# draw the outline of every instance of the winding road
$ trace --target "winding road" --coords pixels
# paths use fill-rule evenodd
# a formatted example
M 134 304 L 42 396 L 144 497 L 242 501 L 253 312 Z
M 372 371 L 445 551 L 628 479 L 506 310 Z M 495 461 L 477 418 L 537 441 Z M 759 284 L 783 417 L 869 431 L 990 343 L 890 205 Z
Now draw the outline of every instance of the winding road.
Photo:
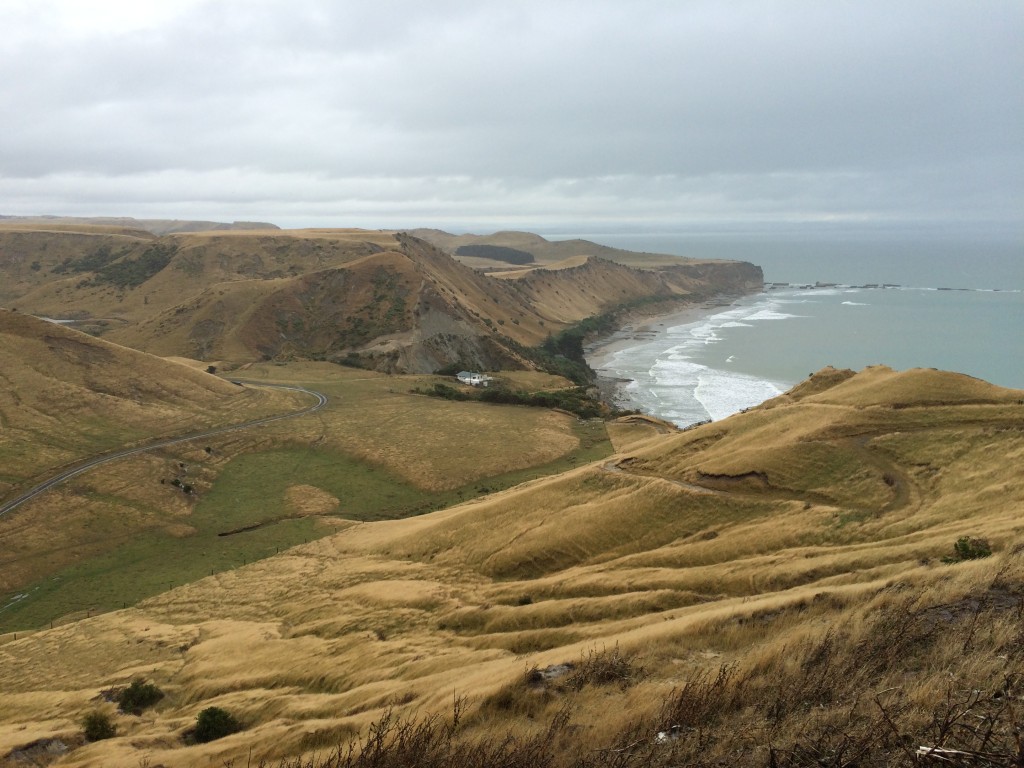
M 0 505 L 0 517 L 53 487 L 95 467 L 122 458 L 172 445 L 258 426 L 285 419 L 294 418 L 316 412 L 325 406 L 328 401 L 327 396 L 319 392 L 298 386 L 266 384 L 259 382 L 231 379 L 232 383 L 242 386 L 257 386 L 301 392 L 316 398 L 317 402 L 309 407 L 296 411 L 172 438 L 159 439 L 141 446 L 125 449 L 84 460 L 40 483 L 12 500 Z

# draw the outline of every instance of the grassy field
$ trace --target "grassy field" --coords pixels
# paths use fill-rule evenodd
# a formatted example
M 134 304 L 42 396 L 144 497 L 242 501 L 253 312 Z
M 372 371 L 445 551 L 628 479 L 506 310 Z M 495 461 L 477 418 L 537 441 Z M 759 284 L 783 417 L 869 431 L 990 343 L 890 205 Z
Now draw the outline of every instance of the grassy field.
M 39 627 L 130 605 L 177 585 L 244 564 L 334 532 L 353 521 L 393 519 L 422 514 L 599 459 L 612 451 L 603 422 L 583 422 L 539 409 L 447 402 L 408 393 L 421 379 L 390 377 L 323 364 L 251 367 L 245 377 L 311 386 L 330 395 L 329 407 L 313 415 L 130 458 L 96 469 L 22 507 L 0 522 L 11 544 L 1 556 L 0 631 Z M 420 425 L 431 432 L 425 439 L 409 440 Z M 547 376 L 542 383 L 553 386 L 565 383 Z M 194 493 L 181 493 L 187 483 Z
M 106 342 L 31 316 L 0 310 L 0 355 L 6 360 L 0 378 L 0 498 L 13 496 L 36 480 L 47 477 L 53 469 L 108 450 L 153 438 L 179 435 L 300 409 L 309 405 L 308 397 L 280 391 L 237 387 L 203 371 Z
M 419 376 L 390 376 L 323 363 L 298 363 L 285 366 L 269 364 L 250 365 L 236 372 L 240 376 L 273 383 L 302 383 L 331 397 L 330 407 L 315 421 L 307 421 L 301 432 L 290 423 L 277 432 L 284 439 L 315 444 L 318 448 L 338 450 L 373 465 L 386 467 L 423 491 L 452 491 L 491 478 L 558 462 L 571 453 L 592 448 L 595 443 L 605 442 L 604 451 L 611 452 L 604 426 L 589 426 L 566 414 L 543 409 L 446 401 L 412 393 L 412 389 L 424 389 L 439 381 L 453 383 L 453 377 Z M 564 378 L 524 376 L 523 386 L 539 381 L 548 386 L 567 386 Z
M 721 422 L 645 440 L 630 432 L 627 452 L 428 514 L 354 524 L 286 552 L 176 587 L 129 608 L 32 633 L 0 636 L 0 755 L 57 737 L 72 748 L 60 766 L 160 764 L 170 767 L 245 761 L 321 766 L 353 765 L 329 750 L 360 735 L 385 764 L 551 766 L 786 765 L 913 765 L 918 744 L 997 755 L 985 765 L 1011 764 L 1024 693 L 1023 479 L 1016 470 L 1024 456 L 1024 394 L 941 375 L 875 370 L 799 392 Z M 98 692 L 140 676 L 155 681 L 168 695 L 141 717 L 117 714 Z M 185 735 L 206 706 L 225 707 L 244 724 L 245 731 L 206 745 L 189 745 Z M 97 708 L 111 714 L 119 734 L 106 742 L 82 743 L 80 720 Z M 349 503 L 312 474 L 295 480 L 322 493 L 285 494 L 283 505 Z M 959 559 L 952 545 L 966 536 L 985 543 L 991 556 Z M 678 741 L 656 742 L 655 733 L 678 724 Z M 805 461 L 806 473 L 793 471 L 778 456 Z M 408 396 L 385 380 L 399 406 Z M 829 458 L 820 470 L 807 455 Z

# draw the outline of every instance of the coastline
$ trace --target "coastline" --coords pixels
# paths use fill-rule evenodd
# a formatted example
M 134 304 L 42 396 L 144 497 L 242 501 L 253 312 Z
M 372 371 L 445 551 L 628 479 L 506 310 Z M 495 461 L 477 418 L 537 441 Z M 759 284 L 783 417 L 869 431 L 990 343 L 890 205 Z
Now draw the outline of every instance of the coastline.
M 747 294 L 722 294 L 685 305 L 671 311 L 652 315 L 634 316 L 613 333 L 595 340 L 584 346 L 584 356 L 587 363 L 597 374 L 596 384 L 602 401 L 614 408 L 635 410 L 639 407 L 625 395 L 625 387 L 634 380 L 613 377 L 602 374 L 599 368 L 604 367 L 613 355 L 620 351 L 655 338 L 658 332 L 664 328 L 694 323 L 725 309 Z

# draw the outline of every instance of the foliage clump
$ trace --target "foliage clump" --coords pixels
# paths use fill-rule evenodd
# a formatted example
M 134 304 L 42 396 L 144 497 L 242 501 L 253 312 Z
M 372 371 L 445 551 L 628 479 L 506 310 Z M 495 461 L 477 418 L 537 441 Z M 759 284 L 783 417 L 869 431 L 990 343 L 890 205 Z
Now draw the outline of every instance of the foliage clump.
M 130 684 L 117 695 L 118 706 L 121 712 L 139 714 L 142 710 L 154 705 L 164 697 L 164 692 L 154 684 L 137 677 Z
M 108 715 L 103 712 L 97 710 L 89 713 L 85 716 L 82 723 L 84 736 L 87 741 L 92 742 L 108 739 L 116 736 L 116 728 Z
M 53 273 L 58 274 L 92 272 L 100 270 L 121 256 L 121 252 L 112 251 L 108 245 L 102 245 L 93 252 L 78 259 L 67 258 L 54 268 Z
M 569 327 L 549 336 L 539 347 L 518 349 L 521 353 L 533 360 L 547 372 L 566 377 L 578 385 L 583 386 L 593 383 L 598 376 L 586 361 L 584 344 L 588 341 L 611 334 L 619 328 L 623 313 L 647 305 L 669 301 L 674 297 L 666 294 L 655 294 L 626 301 L 605 312 L 585 318 Z
M 611 650 L 603 649 L 599 651 L 592 648 L 586 656 L 581 656 L 579 662 L 572 666 L 572 670 L 565 680 L 565 686 L 578 691 L 589 685 L 616 685 L 623 689 L 629 688 L 644 678 L 646 674 L 644 667 L 638 664 L 632 656 L 623 653 L 617 644 Z
M 435 383 L 429 389 L 415 388 L 411 392 L 453 401 L 462 401 L 477 400 L 484 403 L 514 405 L 564 410 L 584 419 L 604 417 L 608 412 L 608 408 L 592 395 L 586 387 L 574 387 L 558 390 L 534 392 L 518 392 L 501 385 L 491 386 L 472 392 L 459 389 L 443 383 Z
M 199 743 L 205 743 L 224 737 L 242 730 L 241 725 L 235 717 L 222 708 L 214 706 L 206 708 L 199 713 L 194 734 L 195 741 Z
M 577 387 L 561 390 L 527 393 L 522 393 L 499 387 L 490 387 L 480 392 L 480 400 L 489 403 L 508 404 L 557 409 L 568 411 L 581 418 L 596 418 L 604 415 L 601 403 L 591 396 L 585 387 Z
M 474 398 L 469 394 L 449 385 L 441 383 L 435 383 L 433 386 L 427 389 L 414 388 L 412 391 L 417 394 L 423 394 L 447 400 L 458 401 L 466 401 Z
M 945 563 L 954 563 L 988 557 L 993 553 L 990 544 L 987 539 L 965 536 L 958 539 L 953 545 L 954 555 L 943 559 Z
M 106 284 L 121 288 L 135 288 L 158 273 L 168 265 L 177 249 L 172 244 L 152 243 L 137 258 L 114 261 L 96 270 L 93 284 Z
M 510 247 L 481 244 L 470 244 L 458 247 L 454 253 L 461 256 L 484 258 L 516 265 L 523 265 L 535 263 L 535 257 L 531 253 Z

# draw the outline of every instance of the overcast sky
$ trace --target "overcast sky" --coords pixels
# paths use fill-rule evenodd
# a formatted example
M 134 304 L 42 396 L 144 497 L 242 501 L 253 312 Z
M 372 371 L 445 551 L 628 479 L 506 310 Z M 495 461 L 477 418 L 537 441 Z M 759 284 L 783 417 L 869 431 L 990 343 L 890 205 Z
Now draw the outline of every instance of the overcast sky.
M 517 228 L 545 232 L 819 223 L 913 225 L 956 224 L 1024 231 L 1024 3 L 1019 0 L 910 1 L 534 0 L 0 0 L 0 213 L 265 220 L 284 226 L 443 227 L 457 232 Z

